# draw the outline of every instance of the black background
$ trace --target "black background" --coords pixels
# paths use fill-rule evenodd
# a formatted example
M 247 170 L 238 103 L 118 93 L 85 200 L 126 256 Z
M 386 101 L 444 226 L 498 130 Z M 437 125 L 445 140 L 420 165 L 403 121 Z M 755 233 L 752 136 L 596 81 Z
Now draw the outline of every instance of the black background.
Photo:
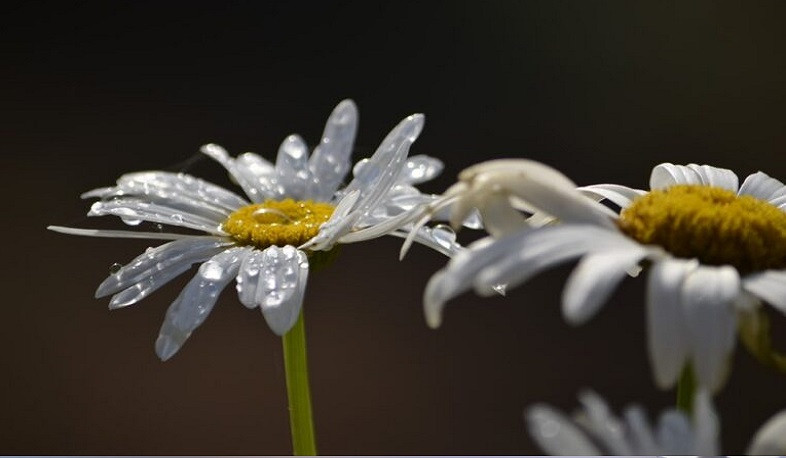
M 160 363 L 152 347 L 166 308 L 189 278 L 185 275 L 136 306 L 111 312 L 91 294 L 114 262 L 125 263 L 149 245 L 144 241 L 78 238 L 46 232 L 48 223 L 98 228 L 102 223 L 83 217 L 89 204 L 77 198 L 82 191 L 111 184 L 123 172 L 147 169 L 183 170 L 228 185 L 219 166 L 194 155 L 200 145 L 214 140 L 235 154 L 249 150 L 271 156 L 284 136 L 297 131 L 314 144 L 332 107 L 343 98 L 354 98 L 362 114 L 355 158 L 369 156 L 389 129 L 410 112 L 426 113 L 426 128 L 412 150 L 442 158 L 446 172 L 423 189 L 440 193 L 464 166 L 495 157 L 530 157 L 553 165 L 581 184 L 610 182 L 645 188 L 651 167 L 662 161 L 706 163 L 731 168 L 743 176 L 759 170 L 785 178 L 786 4 L 751 2 L 421 2 L 286 2 L 71 2 L 8 2 L 2 8 L 0 93 L 4 206 L 0 414 L 0 454 L 287 454 L 290 450 L 280 344 L 258 313 L 240 306 L 230 287 L 206 322 L 172 361 Z M 503 298 L 481 299 L 469 293 L 451 302 L 440 330 L 428 330 L 422 317 L 421 294 L 428 277 L 446 261 L 439 255 L 417 246 L 402 263 L 397 260 L 400 240 L 389 238 L 345 247 L 335 265 L 310 277 L 306 301 L 313 394 L 320 452 L 327 454 L 540 454 L 526 434 L 521 414 L 526 406 L 543 400 L 573 410 L 579 389 L 593 387 L 616 408 L 640 401 L 652 415 L 673 403 L 673 393 L 657 391 L 651 380 L 644 341 L 643 280 L 627 280 L 598 316 L 580 329 L 565 325 L 558 310 L 561 287 L 570 266 L 549 271 Z M 724 452 L 741 453 L 758 425 L 786 404 L 786 378 L 759 366 L 743 351 L 737 351 L 732 377 L 716 401 L 723 418 Z

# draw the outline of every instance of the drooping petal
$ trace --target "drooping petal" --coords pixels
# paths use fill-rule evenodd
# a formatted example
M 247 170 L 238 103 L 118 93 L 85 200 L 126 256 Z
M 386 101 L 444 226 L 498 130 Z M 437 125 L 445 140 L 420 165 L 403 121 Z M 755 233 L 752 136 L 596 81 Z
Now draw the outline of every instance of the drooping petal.
M 686 277 L 682 289 L 681 299 L 688 335 L 692 363 L 700 386 L 705 387 L 714 392 L 720 388 L 724 380 L 727 361 L 735 342 L 736 318 L 733 303 L 740 293 L 740 281 L 738 273 L 733 267 L 727 266 L 716 267 L 700 266 Z
M 653 168 L 650 178 L 650 190 L 662 189 L 676 185 L 699 185 L 703 184 L 701 176 L 694 170 L 687 166 L 671 164 L 672 163 L 662 163 Z
M 528 227 L 527 220 L 521 213 L 511 206 L 508 196 L 502 193 L 493 192 L 484 194 L 478 203 L 478 208 L 483 221 L 484 228 L 493 236 L 499 238 L 518 231 Z
M 604 453 L 576 426 L 567 418 L 559 412 L 546 405 L 535 405 L 528 409 L 525 416 L 529 433 L 541 449 L 548 454 L 557 456 L 584 455 L 591 455 L 598 456 Z
M 754 436 L 748 449 L 746 454 L 750 456 L 760 456 L 764 455 L 777 456 L 781 456 L 786 455 L 786 410 L 783 410 L 772 417 L 760 427 Z
M 588 196 L 598 199 L 606 199 L 617 205 L 623 209 L 627 208 L 637 198 L 645 194 L 646 191 L 625 187 L 627 186 L 611 184 L 599 184 L 580 187 L 577 190 Z
M 636 248 L 637 244 L 619 233 L 590 225 L 565 224 L 557 226 L 549 226 L 521 232 L 505 239 L 500 239 L 498 243 L 506 255 L 480 267 L 482 271 L 474 279 L 475 290 L 479 295 L 495 295 L 494 285 L 504 284 L 513 287 L 523 283 L 536 274 L 559 263 L 566 262 L 589 253 L 614 249 L 622 250 Z
M 521 200 L 526 202 L 528 207 L 540 210 L 558 218 L 567 223 L 589 224 L 611 229 L 615 228 L 612 218 L 617 215 L 606 207 L 581 194 L 571 180 L 555 169 L 539 162 L 522 159 L 502 159 L 482 163 L 464 170 L 458 175 L 462 181 L 473 183 L 471 187 L 491 192 L 506 191 Z
M 282 186 L 284 196 L 298 200 L 304 199 L 308 190 L 309 184 L 311 180 L 311 173 L 308 167 L 308 149 L 303 139 L 297 135 L 289 135 L 281 144 L 278 151 L 275 167 L 277 183 Z
M 769 270 L 749 275 L 743 278 L 743 288 L 752 294 L 770 304 L 781 312 L 786 314 L 786 271 L 780 270 Z
M 99 216 L 112 215 L 120 217 L 126 223 L 132 225 L 138 224 L 142 221 L 146 221 L 183 227 L 198 230 L 217 235 L 226 235 L 220 230 L 221 220 L 207 218 L 184 211 L 142 201 L 136 198 L 125 198 L 120 200 L 100 201 L 96 202 L 91 206 L 88 216 Z
M 562 305 L 564 318 L 571 324 L 576 325 L 582 324 L 592 317 L 607 300 L 620 281 L 626 277 L 628 271 L 635 266 L 648 254 L 648 250 L 641 246 L 635 246 L 620 250 L 613 250 L 590 254 L 584 257 L 570 275 L 562 294 Z
M 327 201 L 332 198 L 351 166 L 350 159 L 358 124 L 358 111 L 353 101 L 347 99 L 339 103 L 334 109 L 326 123 L 320 144 L 313 151 L 308 166 L 313 180 L 309 197 L 318 201 Z
M 296 322 L 300 313 L 304 296 L 309 267 L 306 254 L 292 246 L 288 245 L 283 247 L 272 246 L 262 251 L 261 268 L 258 279 L 259 283 L 256 289 L 256 301 L 259 305 L 266 321 L 273 332 L 280 336 L 286 334 Z
M 683 315 L 681 297 L 682 287 L 686 277 L 698 267 L 698 262 L 694 260 L 666 259 L 654 264 L 648 278 L 646 298 L 648 352 L 652 366 L 656 383 L 660 389 L 667 389 L 673 386 L 682 370 L 688 355 L 688 338 Z
M 211 237 L 193 237 L 178 240 L 161 245 L 155 248 L 150 248 L 104 280 L 99 286 L 95 294 L 96 298 L 103 297 L 125 289 L 163 270 L 183 267 L 185 271 L 193 264 L 208 258 L 226 249 L 232 242 L 226 239 Z
M 747 176 L 739 190 L 739 195 L 749 195 L 764 201 L 771 201 L 782 197 L 786 195 L 786 188 L 782 182 L 769 176 L 761 171 Z
M 215 256 L 201 265 L 196 275 L 186 286 L 168 309 L 155 346 L 157 355 L 165 361 L 172 357 L 180 348 L 194 330 L 203 323 L 211 311 L 220 293 L 224 288 L 236 275 L 240 266 L 242 258 L 252 251 L 251 247 L 232 247 Z

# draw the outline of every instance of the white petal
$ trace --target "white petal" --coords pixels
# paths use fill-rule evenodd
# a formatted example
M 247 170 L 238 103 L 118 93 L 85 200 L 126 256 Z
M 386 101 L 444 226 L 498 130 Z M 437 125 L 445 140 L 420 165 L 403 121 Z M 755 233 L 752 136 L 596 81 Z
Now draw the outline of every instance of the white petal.
M 608 450 L 610 455 L 632 455 L 633 451 L 627 442 L 625 436 L 625 431 L 622 424 L 610 411 L 607 404 L 594 392 L 589 391 L 581 394 L 579 398 L 584 407 L 584 411 L 587 416 L 588 422 L 587 426 L 590 430 Z
M 263 252 L 258 250 L 253 250 L 250 254 L 243 259 L 236 280 L 236 288 L 240 302 L 248 308 L 252 309 L 258 306 L 257 297 L 257 290 L 259 282 L 260 273 L 263 267 Z
M 581 194 L 571 180 L 555 169 L 539 162 L 521 159 L 517 160 L 503 159 L 483 163 L 464 170 L 459 176 L 464 181 L 471 181 L 473 187 L 480 188 L 495 192 L 505 190 L 524 201 L 530 206 L 570 223 L 581 224 L 590 224 L 611 229 L 615 228 L 612 218 L 617 215 L 606 207 Z
M 699 185 L 703 184 L 701 176 L 694 170 L 687 166 L 671 164 L 672 163 L 662 163 L 653 168 L 650 178 L 650 189 L 654 190 L 666 188 L 675 185 Z
M 303 139 L 297 135 L 289 135 L 281 144 L 278 151 L 275 168 L 277 183 L 283 187 L 285 196 L 298 200 L 305 198 L 307 193 L 309 184 L 311 180 L 311 173 L 308 167 L 308 149 Z
M 158 171 L 149 171 L 125 174 L 118 179 L 116 187 L 99 189 L 83 194 L 82 198 L 93 197 L 103 198 L 112 195 L 129 195 L 166 194 L 184 196 L 192 200 L 204 202 L 231 212 L 249 203 L 231 191 L 187 174 Z
M 495 262 L 507 253 L 507 245 L 504 238 L 496 243 L 490 236 L 477 241 L 451 259 L 447 266 L 434 274 L 429 281 L 424 292 L 424 311 L 427 324 L 433 328 L 439 327 L 442 319 L 442 310 L 445 302 L 472 288 L 472 280 L 479 271 L 488 265 Z
M 239 167 L 235 160 L 231 158 L 224 148 L 216 144 L 211 144 L 202 145 L 200 151 L 220 163 L 228 171 L 231 176 L 244 191 L 253 202 L 259 202 L 267 198 L 260 191 L 257 186 L 257 177 L 253 173 L 249 173 L 250 169 L 246 167 Z
M 506 194 L 495 192 L 484 194 L 478 203 L 478 208 L 482 218 L 484 227 L 492 236 L 499 238 L 528 227 L 526 219 L 521 213 L 512 207 Z M 458 223 L 463 222 L 467 217 L 461 219 Z
M 597 185 L 592 185 L 576 188 L 582 193 L 596 199 L 606 199 L 617 205 L 623 209 L 627 208 L 635 199 L 645 194 L 646 191 L 630 188 L 625 186 L 610 184 L 599 184 Z
M 204 237 L 182 234 L 155 232 L 139 232 L 123 230 L 108 230 L 96 229 L 74 228 L 50 225 L 46 229 L 56 232 L 65 234 L 103 238 L 127 238 L 144 239 L 167 240 L 178 240 L 187 238 Z
M 754 436 L 750 445 L 746 453 L 748 455 L 786 455 L 786 409 L 771 417 L 765 424 L 761 426 Z
M 416 155 L 408 158 L 397 180 L 399 183 L 414 184 L 422 183 L 430 180 L 440 174 L 445 165 L 439 159 L 424 155 Z
M 154 248 L 149 248 L 115 273 L 110 275 L 99 286 L 95 294 L 96 298 L 103 297 L 125 289 L 163 270 L 176 269 L 182 268 L 181 272 L 187 270 L 193 264 L 204 260 L 226 249 L 232 242 L 225 239 L 219 239 L 212 237 L 197 237 L 170 242 Z
M 738 189 L 739 183 L 737 175 L 732 171 L 728 169 L 718 168 L 707 165 L 688 164 L 688 167 L 694 171 L 700 178 L 703 185 L 722 188 L 736 193 Z
M 248 247 L 233 247 L 215 256 L 201 265 L 197 274 L 186 286 L 168 309 L 155 346 L 157 355 L 164 361 L 172 357 L 181 347 L 193 331 L 202 324 L 212 310 L 220 293 L 224 288 L 236 275 L 240 266 L 242 258 L 252 250 Z
M 624 413 L 625 422 L 630 436 L 630 441 L 633 448 L 632 455 L 658 455 L 659 450 L 651 427 L 642 409 L 637 406 L 633 406 L 626 409 Z
M 411 145 L 417 138 L 422 130 L 424 122 L 424 115 L 416 114 L 406 118 L 397 125 L 384 139 L 377 150 L 363 169 L 361 174 L 355 177 L 345 190 L 349 192 L 360 189 L 361 196 L 351 216 L 356 220 L 368 213 L 382 201 L 396 181 L 404 164 Z
M 689 421 L 685 414 L 679 411 L 673 410 L 669 410 L 660 415 L 656 435 L 660 451 L 659 455 L 693 455 L 694 441 L 693 432 Z
M 776 179 L 770 177 L 766 174 L 762 172 L 757 172 L 748 176 L 744 181 L 739 190 L 739 195 L 750 195 L 761 200 L 768 201 L 777 199 L 786 195 L 786 188 L 782 182 Z
M 252 192 L 255 202 L 261 202 L 268 198 L 277 199 L 281 199 L 285 197 L 285 189 L 279 184 L 274 165 L 267 160 L 256 154 L 248 152 L 238 156 L 234 162 L 236 173 L 243 177 L 243 181 Z
M 743 278 L 743 285 L 744 289 L 770 304 L 781 312 L 786 314 L 786 271 L 780 270 L 769 270 L 749 275 Z
M 733 304 L 740 292 L 740 281 L 737 271 L 731 266 L 716 267 L 700 266 L 687 277 L 683 285 L 681 297 L 687 327 L 693 366 L 696 373 L 699 385 L 715 392 L 721 387 L 726 371 L 727 360 L 735 344 L 736 318 Z
M 620 281 L 626 277 L 627 271 L 636 266 L 648 252 L 646 248 L 638 246 L 619 250 L 613 250 L 590 254 L 584 257 L 573 271 L 570 276 L 563 291 L 562 300 L 563 315 L 570 324 L 577 325 L 582 324 L 592 317 L 607 300 Z
M 694 448 L 693 452 L 697 455 L 714 456 L 719 453 L 719 421 L 717 415 L 714 410 L 709 393 L 705 390 L 699 390 L 695 396 L 693 406 L 694 428 Z
M 273 245 L 262 252 L 261 269 L 259 276 L 256 301 L 259 305 L 266 321 L 273 332 L 281 337 L 292 328 L 296 322 L 300 313 L 304 296 L 309 267 L 306 254 L 292 246 L 288 245 L 282 248 Z
M 404 227 L 420 214 L 416 210 L 402 212 L 395 216 L 385 219 L 381 222 L 365 228 L 353 231 L 339 238 L 338 242 L 346 244 L 373 239 L 393 232 Z
M 563 224 L 558 226 L 549 226 L 522 232 L 499 241 L 506 255 L 484 266 L 483 270 L 474 279 L 475 291 L 482 295 L 495 295 L 494 285 L 505 284 L 512 287 L 523 283 L 536 274 L 559 263 L 566 262 L 589 253 L 606 251 L 613 249 L 635 249 L 639 245 L 615 231 L 611 231 L 594 226 L 586 225 Z
M 685 327 L 681 299 L 682 287 L 686 277 L 698 267 L 698 262 L 694 260 L 666 259 L 653 265 L 648 277 L 646 301 L 647 315 L 647 334 L 649 354 L 657 386 L 662 389 L 668 389 L 674 385 L 686 361 L 688 352 L 687 331 Z
M 353 101 L 346 99 L 337 105 L 329 117 L 324 129 L 321 142 L 313 151 L 308 166 L 314 181 L 309 195 L 312 199 L 320 201 L 329 201 L 350 169 L 350 159 L 358 123 L 358 115 L 357 108 Z
M 299 247 L 299 249 L 322 250 L 328 250 L 332 248 L 339 238 L 348 233 L 351 229 L 353 221 L 347 217 L 360 197 L 360 191 L 356 190 L 346 194 L 337 204 L 330 218 L 320 226 L 318 234 L 310 240 Z
M 525 416 L 529 433 L 541 449 L 549 455 L 601 455 L 602 453 L 584 433 L 563 415 L 550 407 L 545 405 L 535 405 L 528 409 Z
M 465 248 L 456 242 L 456 235 L 450 226 L 438 225 L 432 228 L 426 227 L 421 227 L 414 231 L 413 241 L 419 243 L 437 251 L 444 255 L 451 257 L 455 256 Z M 388 235 L 404 238 L 409 238 L 412 234 L 409 229 L 403 229 L 388 233 Z
M 147 221 L 189 228 L 219 235 L 226 235 L 220 230 L 221 220 L 207 218 L 180 210 L 146 202 L 132 198 L 126 199 L 94 202 L 87 216 L 99 216 L 112 215 L 120 217 L 126 224 L 136 225 L 143 221 Z

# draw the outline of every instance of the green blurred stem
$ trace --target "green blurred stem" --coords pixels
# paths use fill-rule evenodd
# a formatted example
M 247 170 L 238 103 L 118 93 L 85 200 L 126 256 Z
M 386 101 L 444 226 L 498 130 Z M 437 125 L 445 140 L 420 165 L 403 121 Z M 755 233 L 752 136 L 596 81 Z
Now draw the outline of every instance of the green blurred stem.
M 301 310 L 300 316 L 292 329 L 282 337 L 283 342 L 284 360 L 286 379 L 286 383 L 289 405 L 291 437 L 293 446 L 293 454 L 297 456 L 317 455 L 313 421 L 310 391 L 308 377 L 304 312 Z
M 690 416 L 692 413 L 693 404 L 696 391 L 696 383 L 693 371 L 690 364 L 686 364 L 683 369 L 679 378 L 677 388 L 677 395 L 676 406 L 680 411 L 684 412 Z

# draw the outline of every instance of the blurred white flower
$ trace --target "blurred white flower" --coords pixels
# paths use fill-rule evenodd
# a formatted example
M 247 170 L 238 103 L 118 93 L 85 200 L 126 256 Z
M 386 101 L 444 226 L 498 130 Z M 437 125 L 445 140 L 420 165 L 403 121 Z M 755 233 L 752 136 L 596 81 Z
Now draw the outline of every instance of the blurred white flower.
M 597 185 L 578 188 L 560 172 L 533 161 L 503 160 L 480 164 L 466 170 L 451 193 L 425 207 L 428 214 L 449 202 L 456 220 L 460 221 L 467 209 L 477 205 L 492 236 L 480 240 L 454 258 L 431 278 L 425 292 L 424 304 L 427 322 L 433 327 L 439 326 L 444 303 L 472 287 L 481 295 L 490 295 L 501 285 L 517 286 L 544 269 L 582 257 L 568 280 L 562 296 L 564 318 L 573 324 L 582 324 L 597 312 L 626 274 L 637 274 L 643 261 L 651 262 L 646 297 L 649 353 L 657 384 L 664 389 L 673 386 L 686 363 L 692 364 L 700 384 L 715 392 L 724 382 L 729 358 L 734 346 L 739 314 L 751 314 L 764 301 L 786 314 L 786 186 L 761 172 L 748 176 L 740 187 L 733 171 L 708 166 L 661 164 L 652 169 L 649 192 L 616 185 Z M 619 215 L 596 200 L 607 199 L 621 208 Z M 518 210 L 535 215 L 527 219 Z
M 330 250 L 335 244 L 357 242 L 385 235 L 405 236 L 410 232 L 412 208 L 435 198 L 421 193 L 413 186 L 436 176 L 443 169 L 440 160 L 421 155 L 408 158 L 408 150 L 423 129 L 424 117 L 420 113 L 407 117 L 388 134 L 372 157 L 356 163 L 352 181 L 341 189 L 341 184 L 350 167 L 350 157 L 357 127 L 357 110 L 353 102 L 346 99 L 336 107 L 328 119 L 321 141 L 310 156 L 305 143 L 297 134 L 284 139 L 274 164 L 251 152 L 232 159 L 219 145 L 205 145 L 201 151 L 221 163 L 249 197 L 250 202 L 232 192 L 189 175 L 157 171 L 131 173 L 118 178 L 117 185 L 84 193 L 83 198 L 101 198 L 90 208 L 89 216 L 115 215 L 131 226 L 146 221 L 202 231 L 209 235 L 83 229 L 49 226 L 51 230 L 76 235 L 173 240 L 148 250 L 111 275 L 97 288 L 96 297 L 111 295 L 110 309 L 133 305 L 197 263 L 201 263 L 197 273 L 169 308 L 156 343 L 156 352 L 163 361 L 173 356 L 211 311 L 221 291 L 235 278 L 240 302 L 250 308 L 259 307 L 272 331 L 282 336 L 295 324 L 301 309 L 309 268 L 309 256 L 317 250 Z M 418 230 L 416 240 L 450 256 L 460 249 L 450 228 L 435 227 Z
M 715 456 L 720 452 L 720 429 L 719 420 L 706 391 L 699 391 L 695 397 L 691 417 L 673 408 L 663 411 L 654 425 L 649 422 L 642 408 L 636 405 L 626 407 L 621 416 L 615 416 L 602 398 L 593 392 L 584 392 L 579 397 L 583 408 L 570 418 L 545 403 L 530 407 L 525 414 L 529 433 L 542 450 L 551 455 L 636 455 L 665 456 L 672 455 Z M 786 409 L 774 416 L 758 429 L 746 451 L 747 455 L 786 455 Z

